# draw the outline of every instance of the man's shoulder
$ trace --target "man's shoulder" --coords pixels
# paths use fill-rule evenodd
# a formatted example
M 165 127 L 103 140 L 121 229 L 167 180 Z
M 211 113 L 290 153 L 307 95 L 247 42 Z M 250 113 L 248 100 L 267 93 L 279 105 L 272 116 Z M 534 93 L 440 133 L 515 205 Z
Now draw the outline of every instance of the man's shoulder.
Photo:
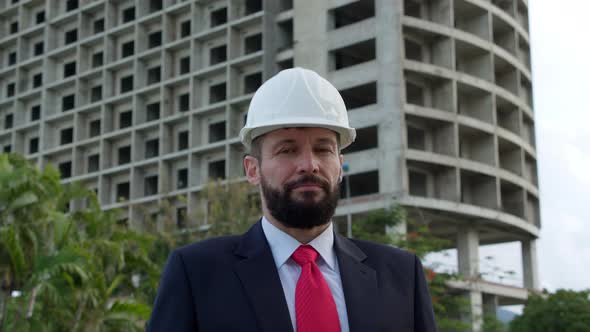
M 414 263 L 416 259 L 416 255 L 412 253 L 402 249 L 393 246 L 364 240 L 354 239 L 346 239 L 353 243 L 366 255 L 368 259 L 373 260 L 390 260 L 401 261 L 410 263 Z
M 216 256 L 233 253 L 241 238 L 241 235 L 231 235 L 227 236 L 224 236 L 207 239 L 180 247 L 174 250 L 174 253 L 186 258 L 199 258 Z

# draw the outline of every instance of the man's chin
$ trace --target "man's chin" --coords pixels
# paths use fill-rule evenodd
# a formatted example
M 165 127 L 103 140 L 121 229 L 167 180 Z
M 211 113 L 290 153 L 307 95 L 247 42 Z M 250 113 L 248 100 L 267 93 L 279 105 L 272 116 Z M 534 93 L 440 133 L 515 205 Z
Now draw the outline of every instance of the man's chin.
M 265 182 L 263 177 L 261 183 L 262 193 L 266 205 L 273 217 L 287 227 L 293 228 L 308 229 L 328 223 L 332 217 L 337 203 L 337 199 L 338 187 L 332 192 L 321 186 L 296 186 L 293 188 L 286 186 L 283 191 L 273 189 Z

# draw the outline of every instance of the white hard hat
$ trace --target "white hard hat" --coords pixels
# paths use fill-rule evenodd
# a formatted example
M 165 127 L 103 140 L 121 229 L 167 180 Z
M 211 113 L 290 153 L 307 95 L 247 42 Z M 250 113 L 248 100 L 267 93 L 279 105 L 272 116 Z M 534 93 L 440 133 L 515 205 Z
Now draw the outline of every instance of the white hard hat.
M 320 127 L 332 130 L 339 134 L 339 141 L 342 149 L 351 144 L 356 136 L 356 130 L 349 126 L 346 107 L 341 96 L 335 87 L 326 80 L 313 71 L 301 68 L 290 68 L 282 71 L 264 83 L 256 92 L 251 101 L 247 116 L 247 122 L 240 132 L 240 138 L 245 147 L 249 149 L 253 140 L 257 137 L 277 129 L 292 127 Z

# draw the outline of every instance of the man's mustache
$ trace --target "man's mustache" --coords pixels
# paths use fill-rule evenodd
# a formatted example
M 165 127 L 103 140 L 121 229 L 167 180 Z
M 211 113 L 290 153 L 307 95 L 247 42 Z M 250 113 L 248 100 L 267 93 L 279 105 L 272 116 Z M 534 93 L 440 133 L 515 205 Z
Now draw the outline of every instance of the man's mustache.
M 285 184 L 284 189 L 285 187 L 285 192 L 289 192 L 301 185 L 308 184 L 316 184 L 318 185 L 327 192 L 329 192 L 330 187 L 328 181 L 325 180 L 321 178 L 310 174 L 311 175 L 306 175 L 296 180 L 294 180 Z

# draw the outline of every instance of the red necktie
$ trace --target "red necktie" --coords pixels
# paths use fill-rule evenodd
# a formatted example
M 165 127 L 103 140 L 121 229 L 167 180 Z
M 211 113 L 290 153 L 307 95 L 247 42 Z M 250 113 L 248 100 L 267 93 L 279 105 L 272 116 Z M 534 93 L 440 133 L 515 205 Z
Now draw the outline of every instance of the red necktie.
M 297 282 L 295 293 L 296 318 L 297 332 L 334 332 L 341 331 L 339 319 L 335 303 L 330 290 L 321 272 L 315 262 L 318 256 L 318 252 L 312 247 L 308 245 L 301 245 L 292 255 L 293 260 L 301 266 L 301 273 Z

